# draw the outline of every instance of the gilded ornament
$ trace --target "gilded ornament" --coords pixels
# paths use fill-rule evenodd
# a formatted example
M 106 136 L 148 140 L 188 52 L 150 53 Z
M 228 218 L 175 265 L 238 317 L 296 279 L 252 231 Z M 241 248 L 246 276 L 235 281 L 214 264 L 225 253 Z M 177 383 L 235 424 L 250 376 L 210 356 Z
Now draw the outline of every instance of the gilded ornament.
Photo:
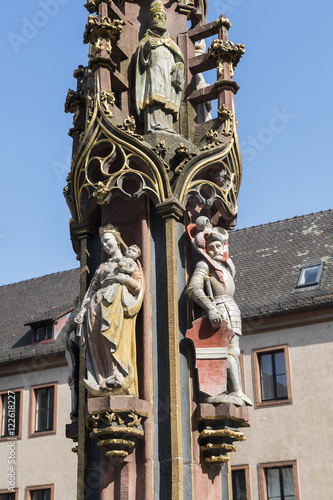
M 229 463 L 229 458 L 226 456 L 220 455 L 222 456 L 215 456 L 205 457 L 205 461 L 214 465 L 217 464 Z
M 143 140 L 143 137 L 140 135 L 135 133 L 136 125 L 135 119 L 134 116 L 128 116 L 124 119 L 123 124 L 124 125 L 118 125 L 118 129 L 119 128 L 129 134 L 140 140 Z
M 142 417 L 139 417 L 139 415 L 133 412 L 131 412 L 128 416 L 132 420 L 129 424 L 128 422 L 128 427 L 132 427 L 133 426 L 138 427 L 141 423 Z
M 109 189 L 106 188 L 103 182 L 99 181 L 95 190 L 93 193 L 93 196 L 97 198 L 97 202 L 99 205 L 103 205 L 105 203 L 105 199 L 109 193 Z
M 103 44 L 103 40 L 102 38 L 98 38 L 94 46 L 96 51 L 96 52 L 100 52 L 105 49 L 105 48 Z
M 215 26 L 224 28 L 227 30 L 229 30 L 232 25 L 229 19 L 228 19 L 224 17 L 221 17 L 217 19 L 214 24 L 215 24 Z
M 97 51 L 101 51 L 104 47 L 102 41 L 105 40 L 111 44 L 116 43 L 119 39 L 124 25 L 124 21 L 116 19 L 112 19 L 108 17 L 103 17 L 101 20 L 98 16 L 90 15 L 88 16 L 88 20 L 83 37 L 84 44 L 91 43 L 95 46 Z
M 113 0 L 92 0 L 83 5 L 88 11 L 88 12 L 92 14 L 98 12 L 99 5 L 100 5 L 102 1 L 108 5 L 110 8 Z
M 110 108 L 112 106 L 114 106 L 115 102 L 115 98 L 114 93 L 110 90 L 104 90 L 100 92 L 100 101 L 103 109 L 105 113 L 108 117 L 113 117 L 113 114 Z
M 218 110 L 218 116 L 220 120 L 224 123 L 224 126 L 222 134 L 225 136 L 229 136 L 232 135 L 232 127 L 234 116 L 234 115 L 224 103 Z
M 190 150 L 185 144 L 181 143 L 180 143 L 178 147 L 175 151 L 176 155 L 180 162 L 178 166 L 176 167 L 175 172 L 175 173 L 179 174 L 190 160 L 192 158 L 197 155 L 194 153 L 190 152 Z
M 101 415 L 99 414 L 90 414 L 86 419 L 86 427 L 90 430 L 97 427 L 101 424 Z
M 164 159 L 168 148 L 167 148 L 165 140 L 161 140 L 154 148 L 152 148 L 155 153 L 161 158 Z
M 199 149 L 202 151 L 209 150 L 218 146 L 223 143 L 218 139 L 218 131 L 213 131 L 213 129 L 210 129 L 206 134 L 205 138 L 207 143 L 207 144 Z
M 245 44 L 235 44 L 230 41 L 225 41 L 221 39 L 214 39 L 211 44 L 208 50 L 208 57 L 217 59 L 217 65 L 219 76 L 223 78 L 223 63 L 228 61 L 229 65 L 230 76 L 232 77 L 234 74 L 234 70 L 245 52 Z

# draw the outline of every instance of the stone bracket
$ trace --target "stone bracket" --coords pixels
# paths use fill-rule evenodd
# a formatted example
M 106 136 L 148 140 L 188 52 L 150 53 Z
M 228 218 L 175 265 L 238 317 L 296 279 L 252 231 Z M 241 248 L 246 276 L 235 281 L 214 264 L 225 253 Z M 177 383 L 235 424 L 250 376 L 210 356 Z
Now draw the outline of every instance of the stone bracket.
M 66 438 L 74 440 L 73 441 L 73 443 L 77 443 L 78 441 L 78 422 L 76 421 L 66 425 Z M 76 454 L 78 453 L 78 447 L 77 445 L 72 448 L 72 452 Z
M 246 407 L 236 408 L 233 404 L 227 403 L 222 403 L 217 405 L 209 404 L 199 404 L 197 408 L 199 424 L 199 444 L 202 457 L 207 464 L 212 466 L 221 465 L 229 461 L 229 452 L 236 452 L 236 447 L 233 443 L 236 441 L 241 442 L 246 440 L 244 433 L 240 431 L 240 428 L 249 427 L 249 414 Z
M 90 432 L 88 437 L 98 440 L 97 445 L 106 449 L 105 456 L 109 457 L 114 463 L 122 463 L 126 458 L 138 445 L 140 440 L 144 440 L 145 435 L 144 428 L 144 423 L 148 417 L 149 413 L 149 403 L 132 396 L 114 396 L 113 395 L 88 399 L 85 413 L 86 427 Z

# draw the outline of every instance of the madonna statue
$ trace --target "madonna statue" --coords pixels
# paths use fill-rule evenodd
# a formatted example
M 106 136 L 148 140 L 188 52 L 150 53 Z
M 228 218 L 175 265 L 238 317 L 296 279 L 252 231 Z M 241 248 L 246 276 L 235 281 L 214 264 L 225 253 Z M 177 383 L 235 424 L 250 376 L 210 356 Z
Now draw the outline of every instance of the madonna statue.
M 112 225 L 109 224 L 99 230 L 102 247 L 108 255 L 108 260 L 100 265 L 96 271 L 83 301 L 82 306 L 75 319 L 76 323 L 83 326 L 84 344 L 87 351 L 87 378 L 84 382 L 87 389 L 92 395 L 119 394 L 138 395 L 138 385 L 136 361 L 136 340 L 135 336 L 136 318 L 142 304 L 144 292 L 144 283 L 141 265 L 137 259 L 141 253 L 139 248 L 134 245 L 127 248 L 119 233 Z

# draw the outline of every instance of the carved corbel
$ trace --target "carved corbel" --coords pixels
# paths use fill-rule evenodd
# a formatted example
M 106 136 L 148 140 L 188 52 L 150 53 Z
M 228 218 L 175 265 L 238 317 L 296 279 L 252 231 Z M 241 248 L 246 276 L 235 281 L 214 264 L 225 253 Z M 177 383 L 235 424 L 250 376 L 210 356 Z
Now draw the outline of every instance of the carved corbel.
M 86 427 L 90 432 L 88 437 L 98 440 L 97 445 L 106 449 L 105 455 L 113 461 L 117 463 L 122 463 L 126 458 L 138 445 L 140 440 L 144 440 L 144 423 L 148 416 L 148 406 L 147 402 L 142 400 L 116 396 L 111 397 L 93 398 L 88 400 L 86 419 Z
M 234 405 L 226 403 L 222 403 L 218 405 L 199 404 L 198 409 L 199 431 L 199 444 L 203 459 L 209 465 L 215 466 L 230 462 L 229 452 L 236 452 L 236 446 L 232 443 L 237 442 L 242 442 L 246 440 L 244 433 L 240 431 L 240 428 L 249 427 L 249 416 L 248 411 L 245 407 L 237 408 Z

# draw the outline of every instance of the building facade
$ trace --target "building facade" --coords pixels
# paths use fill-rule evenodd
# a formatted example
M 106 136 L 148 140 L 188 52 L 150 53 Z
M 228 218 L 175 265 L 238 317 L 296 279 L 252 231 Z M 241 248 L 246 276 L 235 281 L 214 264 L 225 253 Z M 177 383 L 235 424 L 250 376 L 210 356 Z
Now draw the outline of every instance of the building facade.
M 73 304 L 73 299 L 77 293 L 79 272 L 75 270 L 42 277 L 6 286 L 0 288 L 1 317 L 0 321 L 1 343 L 0 366 L 0 400 L 1 412 L 0 463 L 0 500 L 74 500 L 76 496 L 76 473 L 77 459 L 71 450 L 71 443 L 65 436 L 65 426 L 68 422 L 71 409 L 71 401 L 68 383 L 69 370 L 64 355 L 64 344 L 59 333 Z
M 330 471 L 332 432 L 330 421 L 333 405 L 329 397 L 332 377 L 330 368 L 333 351 L 333 296 L 332 245 L 333 211 L 329 211 L 236 231 L 230 235 L 230 253 L 237 267 L 237 301 L 241 307 L 243 320 L 243 336 L 241 340 L 243 384 L 247 395 L 254 401 L 254 407 L 250 412 L 251 427 L 246 430 L 247 442 L 239 444 L 232 458 L 233 500 L 303 499 L 330 499 L 333 483 Z M 1 309 L 0 403 L 1 407 L 0 500 L 71 500 L 76 498 L 76 477 L 77 459 L 71 450 L 71 442 L 65 438 L 65 426 L 69 421 L 71 402 L 64 345 L 58 333 L 68 316 L 78 289 L 79 271 L 73 270 L 0 287 Z M 12 482 L 14 491 L 9 491 Z
M 243 376 L 247 394 L 254 400 L 254 407 L 251 413 L 251 426 L 246 433 L 247 441 L 232 457 L 234 493 L 234 500 L 250 500 L 293 499 L 298 500 L 327 499 L 332 497 L 333 481 L 330 473 L 333 432 L 330 422 L 333 404 L 329 396 L 332 382 L 331 363 L 333 352 L 333 281 L 332 244 L 333 212 L 329 210 L 292 219 L 237 231 L 231 235 L 232 254 L 239 270 L 237 284 L 238 302 L 242 309 L 243 325 L 243 335 L 241 346 L 243 357 Z

